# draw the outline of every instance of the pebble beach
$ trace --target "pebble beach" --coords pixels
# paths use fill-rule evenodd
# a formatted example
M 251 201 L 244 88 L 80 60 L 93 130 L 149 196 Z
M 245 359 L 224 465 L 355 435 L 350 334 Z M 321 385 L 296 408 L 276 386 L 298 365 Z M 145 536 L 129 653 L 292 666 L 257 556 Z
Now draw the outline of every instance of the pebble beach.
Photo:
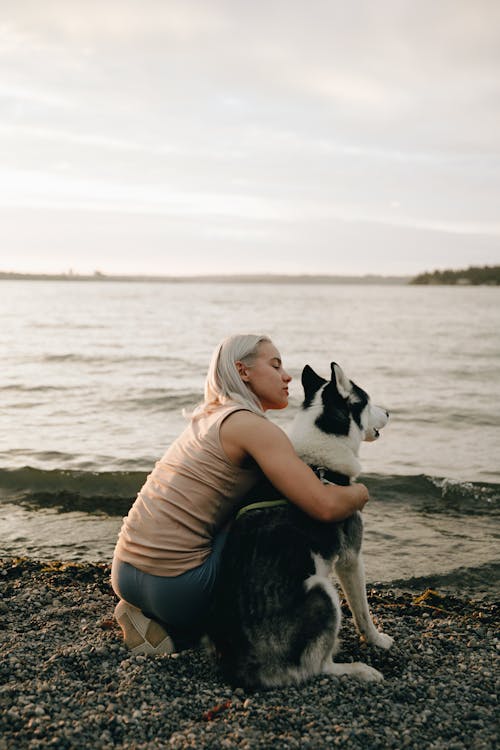
M 108 564 L 41 562 L 21 558 L 0 560 L 0 750 L 35 748 L 72 748 L 152 750 L 158 748 L 312 748 L 418 748 L 486 750 L 497 746 L 497 700 L 499 676 L 498 606 L 490 600 L 466 601 L 428 590 L 418 595 L 381 587 L 369 589 L 369 601 L 376 623 L 395 638 L 396 645 L 386 653 L 359 643 L 345 605 L 339 661 L 363 661 L 381 670 L 386 680 L 382 683 L 364 683 L 347 678 L 319 677 L 298 687 L 247 694 L 224 683 L 210 654 L 202 648 L 175 655 L 152 658 L 131 655 L 122 643 L 120 630 L 112 616 L 116 600 L 109 583 Z

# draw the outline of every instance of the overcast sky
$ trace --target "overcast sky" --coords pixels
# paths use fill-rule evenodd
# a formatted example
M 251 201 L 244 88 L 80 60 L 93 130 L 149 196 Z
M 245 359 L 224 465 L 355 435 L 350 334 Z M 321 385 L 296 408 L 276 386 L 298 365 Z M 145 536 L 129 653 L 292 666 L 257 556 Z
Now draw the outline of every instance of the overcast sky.
M 500 263 L 500 3 L 496 0 L 308 0 L 201 0 L 2 0 L 0 7 L 0 232 L 0 269 L 21 271 L 186 274 L 233 272 L 412 274 L 427 269 Z

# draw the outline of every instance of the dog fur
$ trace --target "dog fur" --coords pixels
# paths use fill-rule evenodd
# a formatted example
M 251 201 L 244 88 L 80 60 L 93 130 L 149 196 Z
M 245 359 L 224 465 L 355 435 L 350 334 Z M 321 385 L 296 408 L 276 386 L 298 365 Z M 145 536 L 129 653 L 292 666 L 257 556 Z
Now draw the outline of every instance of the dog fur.
M 369 643 L 387 649 L 394 639 L 376 630 L 369 612 L 361 553 L 362 535 L 362 517 L 358 512 L 342 522 L 324 523 L 311 519 L 292 503 L 243 512 L 233 523 L 223 553 L 220 573 L 207 629 L 219 657 L 224 676 L 231 684 L 254 689 L 296 684 L 319 674 L 348 675 L 371 681 L 384 679 L 378 671 L 363 663 L 338 664 L 332 660 L 338 648 L 341 611 L 337 591 L 330 575 L 334 569 L 347 599 L 359 635 Z M 330 381 L 319 376 L 307 365 L 302 372 L 304 402 L 288 433 L 298 454 L 325 481 L 348 485 L 361 471 L 358 455 L 361 440 L 375 440 L 388 419 L 388 412 L 371 404 L 368 394 L 347 378 L 337 363 L 332 363 Z M 272 500 L 280 497 L 275 488 L 264 479 L 252 491 L 246 502 Z

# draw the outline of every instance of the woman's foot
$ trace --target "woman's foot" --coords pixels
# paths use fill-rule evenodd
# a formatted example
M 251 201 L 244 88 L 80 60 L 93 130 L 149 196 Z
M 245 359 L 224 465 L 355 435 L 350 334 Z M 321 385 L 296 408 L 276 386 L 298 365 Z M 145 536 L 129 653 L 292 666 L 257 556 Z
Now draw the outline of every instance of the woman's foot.
M 121 599 L 114 611 L 114 616 L 122 629 L 125 643 L 133 653 L 154 655 L 175 653 L 174 643 L 165 629 L 157 622 L 145 616 L 140 609 L 134 607 Z

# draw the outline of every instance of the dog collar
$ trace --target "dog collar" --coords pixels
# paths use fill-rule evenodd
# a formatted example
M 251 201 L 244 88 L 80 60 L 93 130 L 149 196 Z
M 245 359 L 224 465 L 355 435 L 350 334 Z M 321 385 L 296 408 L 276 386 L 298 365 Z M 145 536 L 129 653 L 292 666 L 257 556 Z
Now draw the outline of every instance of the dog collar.
M 335 472 L 330 470 L 323 466 L 311 466 L 312 470 L 320 480 L 324 483 L 328 483 L 340 485 L 344 486 L 350 483 L 349 478 L 345 475 L 339 472 Z
M 261 509 L 279 506 L 284 506 L 289 504 L 289 500 L 281 499 L 280 500 L 266 501 L 256 502 L 242 507 L 236 516 L 236 520 L 242 515 L 248 511 Z

